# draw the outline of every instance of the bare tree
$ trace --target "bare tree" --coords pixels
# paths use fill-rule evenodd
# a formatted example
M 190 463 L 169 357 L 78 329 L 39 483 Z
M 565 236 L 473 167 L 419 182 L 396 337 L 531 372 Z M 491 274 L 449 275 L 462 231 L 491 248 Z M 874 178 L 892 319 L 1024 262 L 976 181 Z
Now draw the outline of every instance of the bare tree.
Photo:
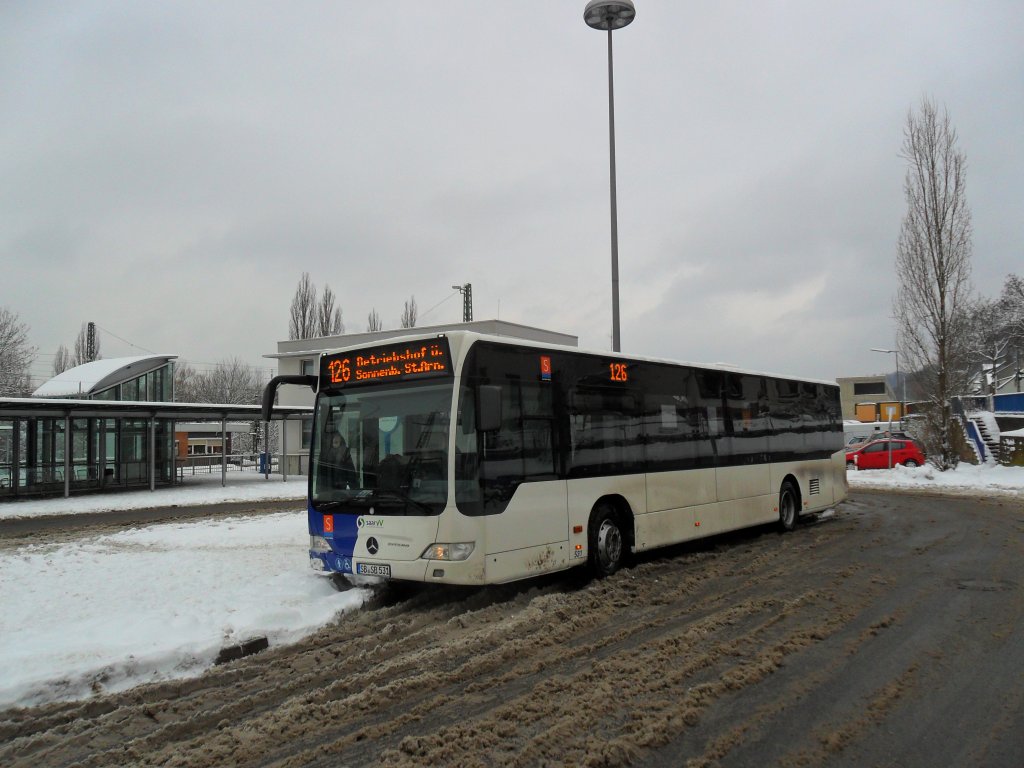
M 367 332 L 376 332 L 383 329 L 381 318 L 375 308 L 370 311 L 367 320 Z
M 967 332 L 969 348 L 972 360 L 976 367 L 973 372 L 977 373 L 974 386 L 970 391 L 992 396 L 996 393 L 1000 382 L 999 373 L 1007 361 L 1007 354 L 1010 347 L 1010 339 L 997 301 L 980 298 L 968 310 Z
M 178 359 L 174 365 L 174 400 L 180 402 L 197 402 L 196 390 L 197 392 L 196 382 L 198 374 L 196 370 L 186 361 L 182 359 Z
M 1004 284 L 1001 295 L 996 303 L 999 313 L 1000 324 L 1009 340 L 1010 345 L 1017 349 L 1024 347 L 1024 279 L 1014 274 L 1009 274 Z
M 317 336 L 330 336 L 343 334 L 345 329 L 340 308 L 335 308 L 335 295 L 329 286 L 325 284 L 324 290 L 318 306 L 317 319 Z
M 197 370 L 186 361 L 178 360 L 175 366 L 175 397 L 177 401 L 225 404 L 254 404 L 259 402 L 262 394 L 262 381 L 258 370 L 236 358 L 229 358 L 218 363 L 208 370 L 202 371 Z
M 416 326 L 418 312 L 415 297 L 411 296 L 409 300 L 405 302 L 401 320 L 401 328 L 412 328 Z
M 901 156 L 909 163 L 904 185 L 907 208 L 897 245 L 896 272 L 899 285 L 894 307 L 901 349 L 910 369 L 916 371 L 925 385 L 928 403 L 923 439 L 931 462 L 941 470 L 955 467 L 959 460 L 952 438 L 954 425 L 950 399 L 966 386 L 969 352 L 965 329 L 970 290 L 971 218 L 965 191 L 965 158 L 957 146 L 957 135 L 945 110 L 940 114 L 931 100 L 923 99 L 917 113 L 908 113 Z
M 29 394 L 31 388 L 29 370 L 35 358 L 36 348 L 28 343 L 28 326 L 19 319 L 18 315 L 3 307 L 0 307 L 0 396 L 19 396 Z
M 1005 365 L 998 369 L 995 384 L 996 390 L 1010 382 L 1014 382 L 1014 390 L 1020 393 L 1024 379 L 1024 367 L 1021 362 L 1024 358 L 1024 279 L 1015 274 L 1009 274 L 1005 282 L 999 299 L 995 302 L 996 312 L 996 320 L 1001 336 L 1005 341 L 1007 349 Z
M 200 402 L 238 404 L 254 404 L 260 402 L 262 391 L 262 384 L 258 371 L 237 358 L 231 358 L 222 361 L 209 371 L 198 374 L 195 391 Z
M 317 328 L 317 291 L 307 272 L 303 272 L 292 301 L 290 309 L 289 326 L 289 340 L 313 338 L 316 334 Z
M 72 363 L 72 356 L 66 345 L 60 344 L 54 358 L 53 369 L 53 375 L 56 376 L 68 369 L 74 367 Z

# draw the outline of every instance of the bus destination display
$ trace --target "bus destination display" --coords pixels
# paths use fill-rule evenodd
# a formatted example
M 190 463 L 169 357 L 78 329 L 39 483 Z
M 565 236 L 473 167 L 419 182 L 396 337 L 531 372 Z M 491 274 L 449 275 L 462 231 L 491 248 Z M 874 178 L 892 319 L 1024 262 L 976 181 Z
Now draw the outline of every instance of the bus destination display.
M 335 387 L 391 381 L 402 381 L 451 375 L 452 369 L 449 348 L 446 338 L 402 344 L 385 345 L 349 352 L 326 355 L 321 359 L 321 387 Z

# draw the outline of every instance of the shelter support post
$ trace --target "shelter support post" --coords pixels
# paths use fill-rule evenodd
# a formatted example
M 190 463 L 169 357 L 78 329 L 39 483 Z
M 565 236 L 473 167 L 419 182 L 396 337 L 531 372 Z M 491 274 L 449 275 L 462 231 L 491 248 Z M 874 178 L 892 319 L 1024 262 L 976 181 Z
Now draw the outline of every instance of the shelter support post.
M 265 436 L 264 447 L 264 454 L 265 458 L 264 465 L 265 479 L 269 480 L 271 459 L 270 442 L 270 422 L 269 419 L 264 422 L 264 432 Z
M 155 415 L 151 415 L 149 421 L 149 483 L 151 491 L 155 491 L 156 483 L 156 450 L 155 452 L 156 439 L 155 435 L 156 429 L 156 419 Z
M 221 418 L 221 449 L 222 487 L 226 487 L 227 457 L 226 426 L 226 418 Z
M 22 447 L 21 444 L 21 419 L 16 417 L 13 421 L 12 448 L 11 471 L 11 486 L 13 496 L 18 497 L 20 483 Z
M 68 498 L 70 494 L 72 447 L 72 432 L 71 434 L 72 423 L 70 411 L 65 414 L 64 469 L 64 497 Z
M 287 420 L 285 416 L 281 421 L 281 463 L 282 481 L 287 482 L 287 464 L 288 460 L 287 441 Z

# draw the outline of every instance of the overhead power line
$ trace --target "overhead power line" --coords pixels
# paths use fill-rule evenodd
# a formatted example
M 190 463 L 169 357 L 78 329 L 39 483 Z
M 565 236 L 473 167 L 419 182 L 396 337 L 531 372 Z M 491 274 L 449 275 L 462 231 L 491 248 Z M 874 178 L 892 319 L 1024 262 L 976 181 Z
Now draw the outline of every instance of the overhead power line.
M 158 354 L 151 350 L 129 341 L 109 330 L 100 326 L 97 323 L 96 327 L 118 340 L 134 348 L 150 354 Z
M 419 316 L 421 320 L 424 318 L 436 309 L 450 300 L 455 296 L 460 294 L 459 290 L 454 291 L 429 309 L 424 312 Z

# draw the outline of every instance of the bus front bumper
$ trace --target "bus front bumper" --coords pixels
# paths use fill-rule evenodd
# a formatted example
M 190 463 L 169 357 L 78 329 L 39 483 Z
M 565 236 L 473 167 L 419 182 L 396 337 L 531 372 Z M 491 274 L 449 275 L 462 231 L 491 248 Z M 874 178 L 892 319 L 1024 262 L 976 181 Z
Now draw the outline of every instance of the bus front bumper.
M 485 583 L 485 572 L 482 555 L 476 553 L 465 561 L 448 561 L 420 559 L 409 561 L 396 561 L 370 560 L 332 552 L 309 550 L 310 566 L 314 571 L 325 574 L 338 573 L 381 577 L 399 580 L 462 585 L 480 585 Z

